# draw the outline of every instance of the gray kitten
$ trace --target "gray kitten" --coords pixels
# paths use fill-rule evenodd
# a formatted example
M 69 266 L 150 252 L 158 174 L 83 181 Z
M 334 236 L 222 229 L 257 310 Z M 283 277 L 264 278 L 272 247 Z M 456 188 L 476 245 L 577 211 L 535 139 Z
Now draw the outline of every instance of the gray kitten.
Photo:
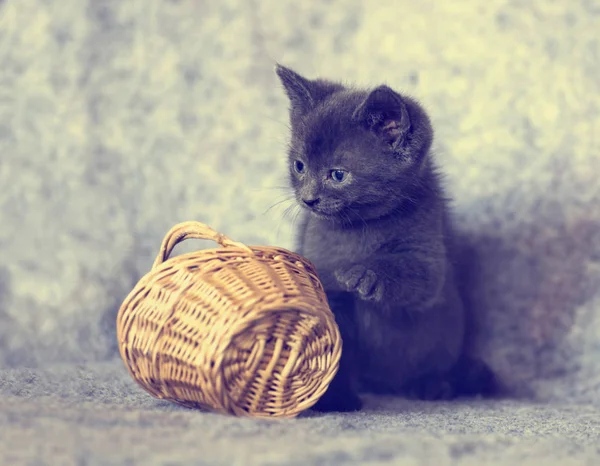
M 371 90 L 356 90 L 325 80 L 310 80 L 278 64 L 276 71 L 290 100 L 291 140 L 289 150 L 290 180 L 298 202 L 305 210 L 299 230 L 297 250 L 315 264 L 341 331 L 344 345 L 340 370 L 315 409 L 325 411 L 347 411 L 361 409 L 360 391 L 435 399 L 492 392 L 493 375 L 484 364 L 466 356 L 464 351 L 466 318 L 464 306 L 458 291 L 453 239 L 447 205 L 430 151 L 434 133 L 428 116 L 416 101 L 383 85 Z

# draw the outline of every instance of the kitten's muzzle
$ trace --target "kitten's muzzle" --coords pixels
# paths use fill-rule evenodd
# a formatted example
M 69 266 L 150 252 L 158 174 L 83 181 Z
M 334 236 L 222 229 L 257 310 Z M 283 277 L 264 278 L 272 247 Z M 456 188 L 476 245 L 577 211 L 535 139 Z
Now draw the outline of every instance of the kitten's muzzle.
M 311 208 L 319 204 L 320 202 L 320 198 L 308 199 L 303 198 L 302 200 L 307 207 Z
M 341 202 L 336 201 L 332 201 L 328 199 L 324 200 L 320 198 L 308 199 L 301 198 L 302 203 L 302 207 L 306 208 L 312 213 L 318 217 L 325 218 L 330 218 L 335 217 L 339 215 L 341 211 L 343 206 Z

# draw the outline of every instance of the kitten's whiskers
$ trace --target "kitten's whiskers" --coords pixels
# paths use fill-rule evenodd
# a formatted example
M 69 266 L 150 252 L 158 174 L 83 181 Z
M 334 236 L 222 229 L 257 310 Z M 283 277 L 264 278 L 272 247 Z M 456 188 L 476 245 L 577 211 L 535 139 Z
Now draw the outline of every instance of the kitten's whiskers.
M 292 196 L 288 196 L 283 199 L 279 201 L 276 202 L 264 211 L 262 215 L 266 215 L 268 213 L 274 208 L 286 202 L 289 202 L 294 200 L 294 197 Z

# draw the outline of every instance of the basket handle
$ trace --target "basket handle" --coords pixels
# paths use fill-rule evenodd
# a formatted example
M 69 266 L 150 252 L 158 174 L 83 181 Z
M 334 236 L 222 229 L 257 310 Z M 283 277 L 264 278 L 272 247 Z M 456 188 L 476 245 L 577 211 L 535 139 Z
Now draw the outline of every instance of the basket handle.
M 203 223 L 195 221 L 189 221 L 175 225 L 166 235 L 162 242 L 160 250 L 153 264 L 153 268 L 158 266 L 168 259 L 175 246 L 179 243 L 187 239 L 205 239 L 214 241 L 223 247 L 235 247 L 243 249 L 251 253 L 254 253 L 249 247 L 242 243 L 233 241 L 226 236 L 217 232 Z

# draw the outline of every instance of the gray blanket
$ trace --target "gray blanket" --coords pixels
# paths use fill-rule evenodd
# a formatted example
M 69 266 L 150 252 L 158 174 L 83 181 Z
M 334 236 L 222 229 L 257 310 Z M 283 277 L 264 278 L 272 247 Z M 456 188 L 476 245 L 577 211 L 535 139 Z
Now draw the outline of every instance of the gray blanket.
M 560 462 L 600 459 L 600 185 L 600 5 L 592 0 L 566 2 L 436 1 L 363 2 L 359 0 L 318 2 L 215 0 L 0 0 L 0 355 L 0 464 L 375 464 L 405 461 L 410 464 Z M 241 242 L 291 247 L 294 213 L 284 215 L 289 202 L 267 209 L 287 196 L 285 158 L 287 103 L 272 71 L 275 59 L 309 76 L 321 75 L 363 85 L 386 83 L 423 101 L 436 127 L 435 155 L 444 172 L 458 222 L 469 241 L 480 269 L 470 297 L 482 315 L 478 350 L 519 400 L 420 405 L 399 400 L 370 399 L 365 413 L 345 416 L 313 416 L 277 423 L 232 419 L 177 408 L 152 399 L 133 384 L 118 359 L 114 327 L 118 306 L 140 277 L 149 270 L 163 235 L 177 221 L 200 220 Z M 178 248 L 179 253 L 209 245 L 192 241 Z
M 600 457 L 600 410 L 589 406 L 571 406 L 561 403 L 546 405 L 510 401 L 498 402 L 417 403 L 400 400 L 369 398 L 364 412 L 350 415 L 316 415 L 308 413 L 292 421 L 248 420 L 188 410 L 149 397 L 134 386 L 118 363 L 80 366 L 55 367 L 47 371 L 16 369 L 3 371 L 0 389 L 0 464 L 104 465 L 109 464 L 220 465 L 225 466 L 248 465 L 377 465 L 384 464 L 467 465 L 496 464 L 595 465 Z

